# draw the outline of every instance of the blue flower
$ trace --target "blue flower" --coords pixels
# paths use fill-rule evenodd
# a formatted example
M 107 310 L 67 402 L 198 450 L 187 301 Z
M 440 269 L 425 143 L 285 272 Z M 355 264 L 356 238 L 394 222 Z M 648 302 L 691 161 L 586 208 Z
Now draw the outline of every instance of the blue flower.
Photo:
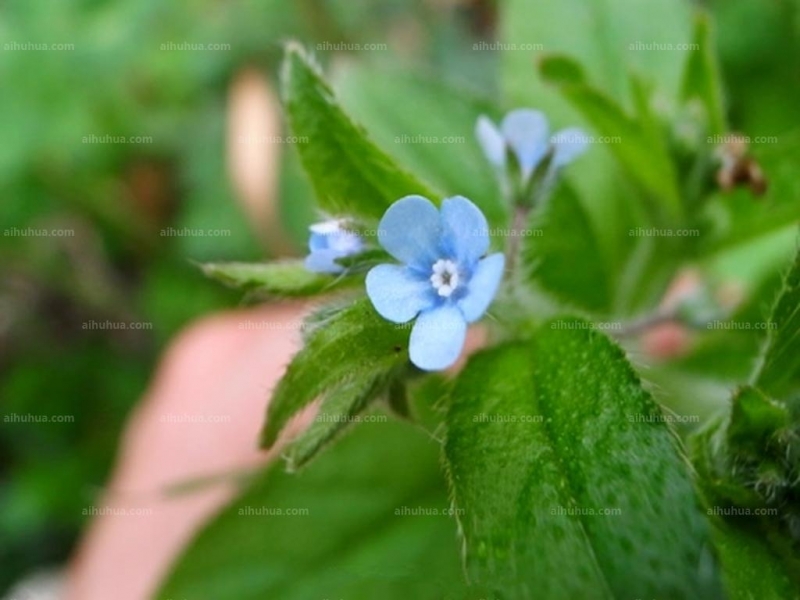
M 550 160 L 545 177 L 547 184 L 551 183 L 558 170 L 573 160 L 585 151 L 587 144 L 586 136 L 579 128 L 567 128 L 556 133 L 550 138 L 548 121 L 542 112 L 529 109 L 518 109 L 506 114 L 499 128 L 485 116 L 479 117 L 476 126 L 476 136 L 488 161 L 505 175 L 508 168 L 508 154 L 512 154 L 520 169 L 523 187 L 545 158 L 549 156 Z
M 423 370 L 439 370 L 452 366 L 463 348 L 468 323 L 476 321 L 484 314 L 494 297 L 503 274 L 504 256 L 498 253 L 484 257 L 489 248 L 488 224 L 482 212 L 468 199 L 458 196 L 445 199 L 439 211 L 427 198 L 411 195 L 398 200 L 386 211 L 379 225 L 378 238 L 383 248 L 404 265 L 382 264 L 370 269 L 366 279 L 367 293 L 377 312 L 387 320 L 397 323 L 406 323 L 417 317 L 411 332 L 409 353 L 412 362 Z
M 332 220 L 310 225 L 311 235 L 309 239 L 310 254 L 305 258 L 305 265 L 307 269 L 314 272 L 335 274 L 344 271 L 344 267 L 335 262 L 335 260 L 359 253 L 363 248 L 363 241 L 357 234 L 344 228 L 342 220 Z

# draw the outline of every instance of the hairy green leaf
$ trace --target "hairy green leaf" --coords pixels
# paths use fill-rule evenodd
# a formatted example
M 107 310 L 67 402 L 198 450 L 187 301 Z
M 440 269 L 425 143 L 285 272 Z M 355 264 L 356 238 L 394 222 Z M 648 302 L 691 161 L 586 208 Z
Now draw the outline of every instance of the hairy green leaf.
M 688 470 L 657 404 L 643 388 L 620 349 L 581 320 L 556 320 L 541 330 L 534 343 L 500 346 L 473 358 L 457 381 L 448 420 L 446 455 L 454 501 L 466 514 L 461 519 L 468 573 L 477 582 L 492 585 L 498 594 L 518 599 L 609 598 L 717 598 L 722 596 L 711 551 L 708 525 L 699 510 Z
M 783 288 L 773 308 L 769 322 L 770 328 L 762 358 L 753 379 L 759 388 L 777 398 L 784 398 L 800 389 L 800 249 L 785 279 Z
M 268 263 L 241 263 L 237 262 L 221 263 L 208 263 L 201 265 L 204 274 L 231 287 L 249 291 L 263 292 L 272 295 L 294 297 L 308 296 L 330 291 L 352 283 L 356 280 L 312 272 L 306 269 L 302 261 L 296 260 L 287 260 Z
M 341 394 L 340 399 L 352 392 L 350 399 L 355 403 L 362 402 L 356 390 L 366 391 L 375 388 L 395 369 L 408 361 L 407 347 L 410 329 L 385 321 L 376 313 L 369 300 L 364 298 L 341 310 L 335 311 L 322 318 L 312 317 L 303 349 L 296 354 L 276 388 L 269 405 L 261 440 L 263 446 L 268 447 L 275 442 L 279 433 L 292 416 L 316 399 L 327 394 Z M 347 393 L 346 386 L 353 386 Z
M 420 194 L 435 200 L 437 196 L 410 174 L 400 169 L 391 158 L 370 141 L 364 129 L 354 123 L 340 108 L 331 90 L 306 52 L 296 43 L 287 44 L 282 76 L 282 92 L 286 112 L 293 134 L 299 138 L 297 146 L 303 164 L 314 186 L 320 206 L 325 210 L 337 215 L 342 214 L 378 219 L 393 202 L 408 194 Z

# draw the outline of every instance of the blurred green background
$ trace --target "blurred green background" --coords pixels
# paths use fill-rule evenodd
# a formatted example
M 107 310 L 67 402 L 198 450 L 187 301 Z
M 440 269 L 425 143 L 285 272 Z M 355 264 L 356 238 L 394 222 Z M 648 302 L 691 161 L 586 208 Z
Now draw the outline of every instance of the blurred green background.
M 0 592 L 32 569 L 64 563 L 86 519 L 80 512 L 98 493 L 112 466 L 123 421 L 144 390 L 161 351 L 174 334 L 199 315 L 237 305 L 242 296 L 204 279 L 191 260 L 258 260 L 269 256 L 276 246 L 258 235 L 263 225 L 249 221 L 236 199 L 226 166 L 225 125 L 228 91 L 241 69 L 255 67 L 274 81 L 283 41 L 366 43 L 392 41 L 387 51 L 322 50 L 317 55 L 331 70 L 344 103 L 383 143 L 395 132 L 442 133 L 436 110 L 443 111 L 437 86 L 444 80 L 481 102 L 498 102 L 500 54 L 469 51 L 475 41 L 495 39 L 500 0 L 125 0 L 6 0 L 0 4 L 0 212 L 0 394 L 2 414 L 75 415 L 73 423 L 0 423 Z M 705 4 L 714 15 L 731 121 L 737 129 L 756 135 L 785 135 L 789 124 L 796 127 L 800 92 L 800 9 L 794 0 L 722 0 Z M 290 145 L 280 146 L 279 223 L 301 255 L 307 223 L 313 218 L 309 188 Z M 431 147 L 383 144 L 388 152 L 425 175 Z M 84 323 L 104 320 L 153 324 L 148 330 L 86 330 Z M 162 236 L 167 228 L 230 229 L 229 236 Z M 83 143 L 84 136 L 151 136 L 152 143 Z M 75 230 L 72 237 L 6 235 L 27 228 Z M 169 44 L 230 44 L 227 50 L 163 50 Z M 21 44 L 72 44 L 68 51 L 24 49 Z M 450 165 L 447 187 L 455 187 L 464 174 L 459 163 Z M 396 101 L 419 93 L 427 84 L 428 96 L 419 103 Z M 391 74 L 413 70 L 426 84 Z

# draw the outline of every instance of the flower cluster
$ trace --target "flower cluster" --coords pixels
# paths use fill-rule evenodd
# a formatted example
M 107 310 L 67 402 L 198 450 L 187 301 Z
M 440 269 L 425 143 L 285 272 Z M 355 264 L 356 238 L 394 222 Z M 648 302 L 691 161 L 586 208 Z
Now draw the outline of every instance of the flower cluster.
M 408 353 L 411 361 L 422 370 L 442 370 L 454 364 L 463 349 L 468 325 L 482 317 L 494 298 L 504 274 L 505 258 L 502 253 L 488 254 L 490 244 L 488 223 L 480 209 L 467 198 L 456 196 L 443 200 L 440 209 L 423 196 L 410 195 L 391 205 L 381 219 L 378 234 L 378 242 L 399 264 L 381 264 L 373 267 L 366 276 L 366 291 L 376 311 L 384 318 L 398 325 L 413 322 Z M 538 111 L 521 109 L 509 112 L 498 129 L 487 117 L 479 117 L 476 128 L 477 138 L 489 162 L 499 171 L 504 184 L 527 193 L 535 177 L 541 190 L 547 191 L 560 169 L 586 150 L 586 138 L 580 129 L 564 129 L 550 138 L 547 119 Z M 336 260 L 362 252 L 364 248 L 363 238 L 345 228 L 339 219 L 312 225 L 306 266 L 311 271 L 338 274 L 345 270 Z M 516 202 L 525 203 L 525 197 L 518 197 Z

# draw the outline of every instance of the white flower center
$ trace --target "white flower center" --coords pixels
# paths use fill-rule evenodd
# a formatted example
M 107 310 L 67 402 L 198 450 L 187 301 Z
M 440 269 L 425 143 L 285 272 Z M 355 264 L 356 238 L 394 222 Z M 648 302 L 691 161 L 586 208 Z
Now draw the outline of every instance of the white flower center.
M 453 293 L 458 286 L 459 282 L 459 276 L 456 264 L 452 260 L 441 259 L 432 265 L 432 273 L 430 280 L 434 288 L 437 292 L 439 296 L 448 297 Z

